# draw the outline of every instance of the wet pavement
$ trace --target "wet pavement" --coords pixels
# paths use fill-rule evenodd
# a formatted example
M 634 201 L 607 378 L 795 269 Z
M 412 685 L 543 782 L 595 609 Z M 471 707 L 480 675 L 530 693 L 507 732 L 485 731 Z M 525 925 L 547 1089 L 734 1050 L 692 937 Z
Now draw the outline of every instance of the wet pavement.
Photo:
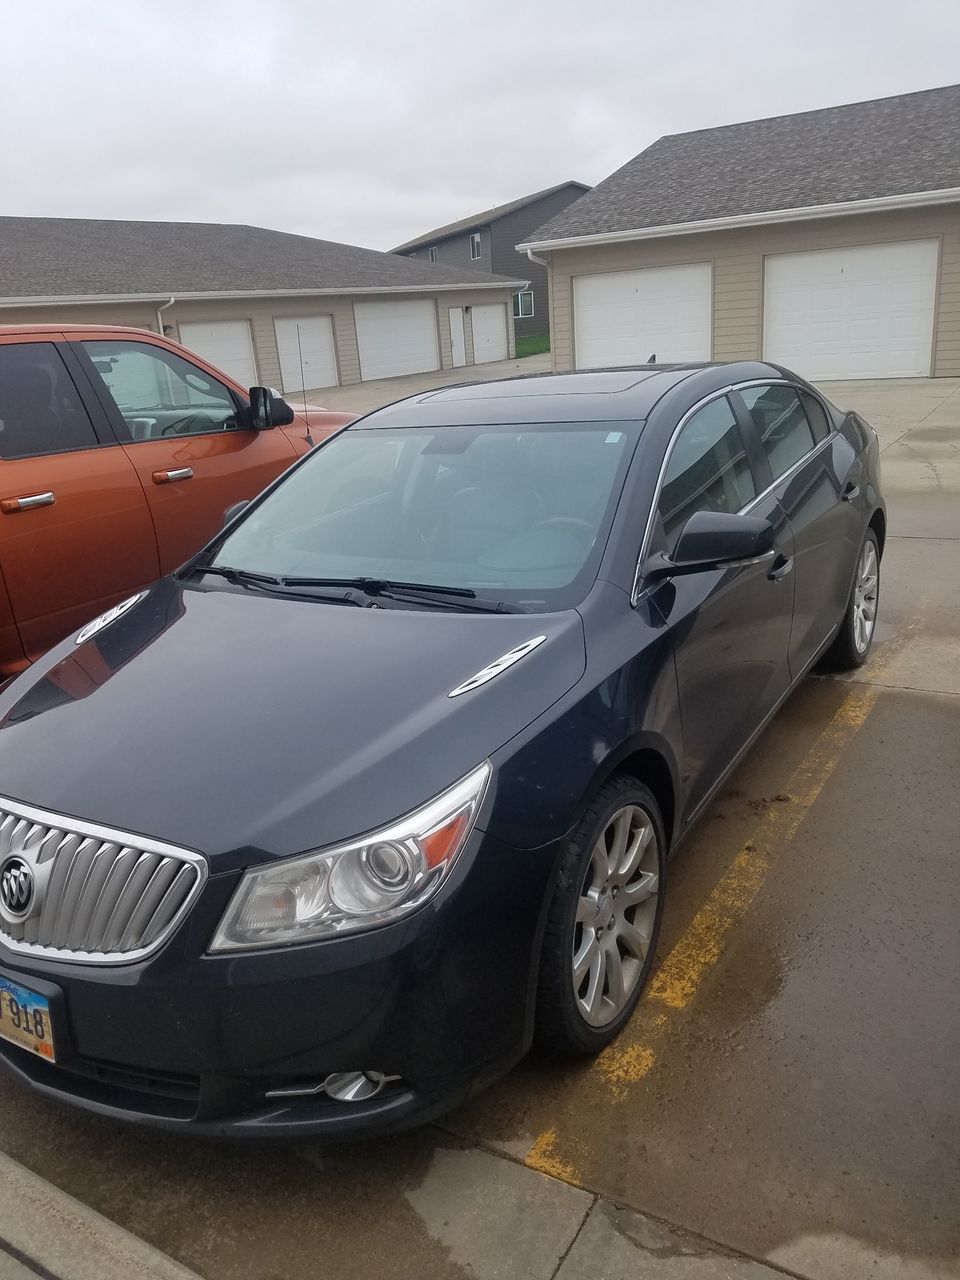
M 559 1280 L 767 1280 L 781 1273 L 818 1280 L 943 1280 L 960 1277 L 960 468 L 960 380 L 827 387 L 835 402 L 857 405 L 880 429 L 890 519 L 877 639 L 871 663 L 852 678 L 811 677 L 801 686 L 730 780 L 673 861 L 659 964 L 647 995 L 621 1039 L 594 1062 L 569 1064 L 533 1054 L 508 1077 L 433 1128 L 385 1141 L 327 1150 L 305 1143 L 252 1150 L 137 1132 L 57 1109 L 0 1080 L 0 1149 L 211 1280 L 278 1280 L 289 1277 L 464 1277 Z

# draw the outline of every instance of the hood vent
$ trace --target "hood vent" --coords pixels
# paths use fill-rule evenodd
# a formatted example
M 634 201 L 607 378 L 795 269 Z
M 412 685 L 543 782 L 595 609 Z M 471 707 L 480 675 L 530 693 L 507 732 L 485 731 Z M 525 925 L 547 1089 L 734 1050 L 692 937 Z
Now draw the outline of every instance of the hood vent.
M 488 682 L 519 661 L 546 640 L 546 635 L 539 635 L 517 646 L 483 668 L 450 692 L 448 696 L 452 698 L 470 691 Z

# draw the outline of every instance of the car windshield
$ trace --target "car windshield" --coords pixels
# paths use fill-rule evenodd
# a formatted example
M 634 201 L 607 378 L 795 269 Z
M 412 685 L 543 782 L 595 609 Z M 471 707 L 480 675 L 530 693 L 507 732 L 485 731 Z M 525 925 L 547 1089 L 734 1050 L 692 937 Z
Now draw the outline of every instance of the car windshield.
M 217 548 L 211 565 L 283 579 L 368 579 L 447 586 L 511 608 L 541 611 L 569 607 L 580 600 L 593 581 L 638 432 L 636 424 L 559 424 L 348 429 L 318 450 L 253 511 Z M 423 595 L 423 608 L 441 608 L 440 597 Z

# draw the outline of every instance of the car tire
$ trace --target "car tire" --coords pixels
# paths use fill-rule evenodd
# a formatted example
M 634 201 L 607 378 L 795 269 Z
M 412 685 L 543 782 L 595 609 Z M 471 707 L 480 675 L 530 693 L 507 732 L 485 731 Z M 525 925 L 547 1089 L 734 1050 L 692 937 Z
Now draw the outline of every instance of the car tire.
M 853 670 L 862 666 L 868 658 L 874 638 L 880 586 L 880 551 L 878 539 L 873 529 L 868 527 L 859 553 L 855 575 L 846 609 L 838 633 L 825 656 L 825 664 L 832 670 Z
M 536 1039 L 544 1047 L 568 1054 L 593 1055 L 607 1046 L 629 1020 L 641 996 L 652 965 L 661 922 L 666 863 L 666 841 L 660 809 L 651 791 L 631 776 L 617 774 L 605 782 L 594 795 L 576 827 L 560 863 L 550 899 L 541 954 L 537 1003 Z

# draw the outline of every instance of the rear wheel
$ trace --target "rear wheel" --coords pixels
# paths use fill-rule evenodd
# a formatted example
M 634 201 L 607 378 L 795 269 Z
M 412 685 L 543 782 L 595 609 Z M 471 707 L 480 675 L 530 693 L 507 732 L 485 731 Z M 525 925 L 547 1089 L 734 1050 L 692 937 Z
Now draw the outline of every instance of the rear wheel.
M 879 597 L 880 554 L 877 536 L 872 528 L 867 530 L 862 546 L 852 590 L 840 629 L 826 656 L 827 663 L 836 670 L 851 670 L 862 666 L 868 657 L 873 641 Z
M 594 1054 L 611 1042 L 627 1022 L 639 1000 L 651 967 L 661 920 L 665 863 L 665 840 L 660 810 L 650 790 L 632 778 L 619 774 L 602 785 L 578 825 L 569 850 L 563 858 L 550 903 L 541 959 L 537 1016 L 538 1039 L 547 1046 L 569 1053 Z

